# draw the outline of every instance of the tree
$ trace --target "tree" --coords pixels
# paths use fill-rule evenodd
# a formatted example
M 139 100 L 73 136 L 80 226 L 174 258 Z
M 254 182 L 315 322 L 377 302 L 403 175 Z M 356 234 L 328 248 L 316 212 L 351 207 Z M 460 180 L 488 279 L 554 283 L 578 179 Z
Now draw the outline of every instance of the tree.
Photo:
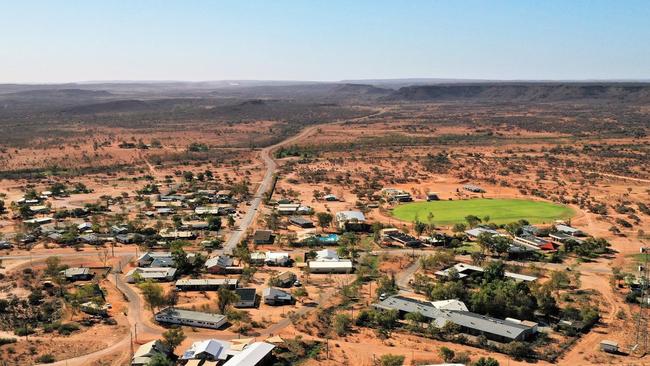
M 325 228 L 330 226 L 332 221 L 333 221 L 333 217 L 330 213 L 324 212 L 320 212 L 316 214 L 318 223 L 320 227 L 324 230 Z
M 165 304 L 165 298 L 162 286 L 156 283 L 149 281 L 139 284 L 139 287 L 142 293 L 144 299 L 151 311 L 155 312 L 156 309 Z
M 414 225 L 414 229 L 418 237 L 422 235 L 423 232 L 427 229 L 427 225 L 425 223 L 418 220 L 419 221 L 416 221 Z
M 463 223 L 455 223 L 452 228 L 452 232 L 456 233 L 460 233 L 464 232 L 467 228 L 467 226 Z
M 334 318 L 334 322 L 333 322 L 335 333 L 339 336 L 345 336 L 350 332 L 351 328 L 352 318 L 347 314 L 337 314 Z
M 402 366 L 404 362 L 405 356 L 401 355 L 386 354 L 381 356 L 380 361 L 381 366 Z
M 455 352 L 451 349 L 447 347 L 443 346 L 441 347 L 440 347 L 438 352 L 441 358 L 446 362 L 450 362 L 454 359 L 455 355 Z
M 6 210 L 5 203 L 3 200 L 0 200 L 0 214 L 3 214 L 5 211 Z
M 165 355 L 161 353 L 155 353 L 151 358 L 147 364 L 147 366 L 173 366 L 173 362 Z
M 162 334 L 163 339 L 162 341 L 165 346 L 169 349 L 172 354 L 176 348 L 184 341 L 186 337 L 181 327 L 173 327 Z
M 491 357 L 484 358 L 486 357 L 481 357 L 480 359 L 473 363 L 473 366 L 499 366 L 499 362 L 495 359 Z
M 219 288 L 217 293 L 218 295 L 217 303 L 220 314 L 224 315 L 230 306 L 230 305 L 238 301 L 239 297 L 234 291 L 230 290 L 224 286 Z
M 481 223 L 481 219 L 478 217 L 474 215 L 468 215 L 465 217 L 465 221 L 469 224 L 467 225 L 472 228 L 476 226 Z
M 55 256 L 51 256 L 46 259 L 46 265 L 45 274 L 49 276 L 54 277 L 58 276 L 61 269 L 60 262 L 61 262 L 59 257 Z

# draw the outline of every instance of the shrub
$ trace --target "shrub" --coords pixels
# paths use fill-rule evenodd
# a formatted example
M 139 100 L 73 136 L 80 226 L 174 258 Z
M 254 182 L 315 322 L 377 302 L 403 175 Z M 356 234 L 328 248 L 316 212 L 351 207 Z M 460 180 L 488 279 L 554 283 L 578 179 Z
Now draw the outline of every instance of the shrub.
M 55 357 L 51 354 L 46 354 L 39 356 L 36 360 L 37 363 L 52 363 L 56 361 Z

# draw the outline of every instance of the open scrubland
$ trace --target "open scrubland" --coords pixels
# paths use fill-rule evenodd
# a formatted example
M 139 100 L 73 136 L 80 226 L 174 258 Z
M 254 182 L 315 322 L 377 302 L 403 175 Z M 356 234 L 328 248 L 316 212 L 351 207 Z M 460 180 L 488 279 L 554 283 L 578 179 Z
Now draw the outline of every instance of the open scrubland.
M 101 84 L 50 86 L 0 85 L 0 242 L 7 242 L 0 250 L 0 360 L 10 365 L 56 362 L 60 365 L 123 365 L 131 362 L 131 350 L 158 338 L 176 348 L 166 356 L 171 363 L 194 342 L 212 338 L 230 340 L 254 338 L 277 345 L 272 355 L 279 365 L 382 365 L 454 362 L 469 364 L 481 362 L 591 365 L 648 363 L 638 314 L 649 293 L 638 267 L 646 258 L 638 253 L 650 238 L 650 108 L 650 86 L 643 84 L 572 84 L 516 83 L 432 85 L 401 85 L 386 83 L 373 85 L 347 84 L 253 85 L 226 87 L 209 84 Z M 430 302 L 457 300 L 478 316 L 536 324 L 535 337 L 510 339 L 450 322 L 442 324 L 415 311 L 407 314 L 374 306 L 396 296 Z M 260 295 L 288 275 L 292 279 L 284 289 L 295 301 L 280 306 L 259 302 L 254 308 L 234 308 L 235 298 L 229 289 L 178 290 L 175 279 L 231 279 Z M 226 316 L 227 322 L 218 331 L 191 326 L 177 328 L 155 321 L 154 314 L 168 306 Z M 154 282 L 137 276 L 128 282 L 128 272 L 142 265 L 136 260 L 146 252 L 168 252 L 177 274 L 173 281 Z M 351 270 L 318 274 L 308 266 L 325 255 L 323 262 L 351 263 Z M 256 260 L 260 253 L 286 253 L 292 259 L 286 268 Z M 77 282 L 61 277 L 67 268 L 93 268 L 93 278 Z M 222 256 L 232 259 L 228 273 L 210 273 L 205 261 Z M 111 306 L 106 317 L 89 316 L 80 309 L 86 303 Z M 603 339 L 619 343 L 619 353 L 605 353 L 598 348 Z M 482 268 L 466 275 L 455 268 L 443 276 L 440 272 L 458 264 Z M 581 231 L 581 235 L 562 237 L 561 225 Z M 490 230 L 498 234 L 471 236 L 472 229 Z M 336 214 L 353 210 L 351 220 Z

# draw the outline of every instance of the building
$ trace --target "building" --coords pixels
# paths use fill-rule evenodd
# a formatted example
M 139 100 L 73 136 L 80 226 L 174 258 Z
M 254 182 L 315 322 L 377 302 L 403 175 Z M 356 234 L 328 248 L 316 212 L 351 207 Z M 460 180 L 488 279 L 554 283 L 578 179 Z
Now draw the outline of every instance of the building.
M 280 204 L 277 206 L 277 210 L 278 214 L 283 215 L 292 215 L 296 214 L 298 209 L 300 208 L 300 204 Z
M 272 231 L 268 230 L 257 230 L 254 234 L 252 239 L 253 239 L 254 244 L 260 245 L 261 244 L 271 244 L 273 243 L 275 238 Z
M 409 202 L 413 201 L 413 200 L 410 194 L 404 190 L 392 188 L 385 188 L 382 190 L 382 194 L 386 197 L 388 201 L 397 202 Z
M 93 275 L 89 268 L 85 267 L 72 267 L 60 272 L 62 273 L 66 280 L 71 281 L 81 281 L 88 280 L 92 279 Z
M 157 259 L 172 259 L 172 252 L 146 252 L 141 255 L 137 258 L 137 263 L 139 267 L 148 267 L 152 266 L 152 263 Z
M 12 244 L 6 241 L 4 241 L 0 240 L 0 249 L 11 249 L 13 247 Z
M 192 240 L 196 238 L 196 234 L 190 231 L 178 231 L 162 230 L 159 234 L 162 238 L 167 239 L 174 239 L 172 240 L 183 239 Z
M 281 305 L 294 304 L 295 300 L 292 295 L 286 292 L 272 287 L 268 287 L 263 290 L 263 294 L 262 296 L 265 304 L 274 306 Z
M 534 336 L 536 327 L 531 326 L 511 321 L 494 318 L 474 313 L 464 310 L 466 308 L 462 302 L 455 300 L 451 303 L 438 304 L 433 302 L 419 300 L 397 295 L 399 296 L 392 296 L 372 306 L 379 310 L 397 310 L 402 317 L 409 313 L 418 312 L 428 319 L 436 326 L 440 328 L 445 326 L 449 322 L 459 326 L 462 332 L 473 335 L 483 335 L 489 339 L 501 342 L 508 342 L 516 340 L 526 340 Z
M 196 207 L 194 212 L 198 215 L 219 215 L 220 213 L 220 208 L 218 207 L 206 206 L 202 206 L 200 207 Z
M 148 268 L 138 267 L 129 271 L 125 276 L 126 281 L 129 283 L 135 283 L 138 279 L 145 280 L 152 280 L 162 282 L 167 282 L 171 281 L 175 278 L 176 274 L 176 268 L 158 268 L 152 267 Z
M 166 308 L 155 314 L 154 318 L 157 322 L 171 324 L 175 324 L 196 327 L 215 329 L 219 329 L 228 321 L 224 315 L 200 312 L 176 308 Z
M 475 193 L 485 193 L 485 190 L 481 187 L 476 185 L 470 184 L 465 184 L 463 187 L 464 190 Z
M 79 309 L 83 312 L 87 314 L 94 315 L 98 315 L 103 317 L 107 317 L 108 315 L 108 309 L 109 309 L 108 305 L 104 304 L 103 305 L 99 305 L 93 302 L 87 302 L 80 305 Z
M 219 361 L 222 362 L 238 353 L 231 349 L 231 343 L 226 341 L 211 339 L 195 342 L 185 351 L 184 351 L 180 359 L 185 361 L 190 360 Z
M 405 247 L 415 248 L 423 246 L 422 241 L 410 235 L 404 233 L 396 229 L 394 230 L 386 231 L 382 236 L 384 241 L 393 245 Z
M 601 351 L 602 351 L 610 353 L 618 353 L 619 351 L 619 346 L 617 342 L 608 340 L 604 340 L 600 342 L 600 347 Z
M 208 273 L 217 274 L 234 274 L 242 272 L 243 268 L 239 266 L 234 266 L 234 262 L 231 256 L 224 255 L 220 255 L 215 257 L 210 258 L 205 262 L 205 266 Z
M 238 284 L 238 279 L 230 278 L 221 278 L 219 279 L 181 279 L 176 281 L 175 286 L 177 290 L 182 291 L 216 291 L 223 287 L 233 290 L 237 288 Z
M 556 225 L 555 226 L 555 230 L 560 233 L 563 233 L 572 236 L 577 237 L 586 235 L 580 230 L 567 225 L 562 224 L 558 224 Z
M 284 252 L 276 252 L 266 251 L 264 263 L 269 266 L 291 266 L 291 260 L 288 253 Z
M 563 244 L 570 240 L 574 241 L 578 244 L 582 244 L 584 241 L 581 239 L 565 233 L 558 232 L 556 233 L 550 233 L 549 236 L 553 242 L 559 244 Z
M 161 354 L 167 356 L 169 353 L 169 349 L 159 340 L 154 340 L 140 346 L 135 352 L 131 362 L 131 366 L 145 366 L 149 364 L 152 358 L 157 354 Z
M 115 236 L 115 240 L 119 243 L 124 244 L 128 244 L 139 243 L 143 241 L 144 241 L 144 236 L 140 234 L 134 233 L 128 233 L 126 234 L 120 234 Z
M 253 308 L 257 306 L 257 294 L 255 288 L 238 288 L 234 290 L 238 296 L 238 300 L 233 306 L 236 308 Z
M 468 237 L 469 238 L 474 240 L 478 238 L 481 234 L 485 234 L 486 233 L 492 235 L 499 235 L 501 234 L 497 231 L 492 229 L 481 227 L 477 227 L 465 231 L 465 233 Z
M 365 232 L 370 230 L 370 225 L 366 221 L 365 217 L 363 213 L 359 211 L 342 211 L 335 214 L 335 218 L 336 224 L 338 229 L 342 231 L 348 231 Z
M 463 279 L 474 274 L 477 274 L 481 276 L 484 271 L 484 268 L 478 266 L 462 263 L 458 263 L 453 266 L 436 272 L 434 273 L 440 277 L 448 277 L 453 269 L 457 274 L 459 279 Z M 506 271 L 504 274 L 505 277 L 512 279 L 516 281 L 532 282 L 537 280 L 537 277 L 525 275 L 520 274 Z
M 291 216 L 289 219 L 289 223 L 293 225 L 297 226 L 301 228 L 312 228 L 314 227 L 314 223 L 310 220 L 307 219 L 300 216 Z
M 521 245 L 533 250 L 541 250 L 552 251 L 556 249 L 555 245 L 551 241 L 532 235 L 526 234 L 522 234 L 524 235 L 514 237 L 514 243 L 520 245 Z
M 276 278 L 277 282 L 277 286 L 286 288 L 290 287 L 294 284 L 297 279 L 297 277 L 293 272 L 289 271 L 287 271 L 280 273 Z
M 223 366 L 260 366 L 265 364 L 272 356 L 272 351 L 275 347 L 274 345 L 264 342 L 254 342 L 246 347 L 244 350 L 237 354 L 225 363 Z
M 310 273 L 353 273 L 353 264 L 351 260 L 347 259 L 340 259 L 336 251 L 329 249 L 324 249 L 316 253 L 316 259 L 308 262 L 308 269 Z
M 323 200 L 330 202 L 339 201 L 338 197 L 333 194 L 328 194 L 324 196 L 323 195 Z
M 206 221 L 196 220 L 192 220 L 194 221 L 182 221 L 181 226 L 182 229 L 189 230 L 208 230 L 210 226 L 208 222 Z
M 427 201 L 436 201 L 440 200 L 438 193 L 434 192 L 429 192 L 425 195 L 427 196 Z
M 264 264 L 266 260 L 266 253 L 262 252 L 254 252 L 250 254 L 250 264 L 253 265 L 264 265 Z

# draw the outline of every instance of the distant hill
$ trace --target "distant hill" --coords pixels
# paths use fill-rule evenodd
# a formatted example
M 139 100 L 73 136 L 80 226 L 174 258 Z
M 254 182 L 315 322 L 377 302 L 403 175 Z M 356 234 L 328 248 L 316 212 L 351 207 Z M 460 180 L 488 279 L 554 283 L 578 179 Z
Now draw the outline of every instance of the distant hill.
M 112 96 L 112 93 L 104 90 L 95 90 L 73 89 L 36 89 L 34 90 L 26 90 L 9 93 L 2 95 L 5 97 L 37 98 L 88 98 L 107 97 Z
M 553 102 L 586 100 L 595 100 L 632 103 L 650 103 L 650 83 L 481 83 L 474 84 L 418 85 L 403 87 L 382 99 L 388 101 L 456 101 L 503 102 Z
M 360 84 L 349 83 L 345 84 L 341 84 L 332 89 L 331 94 L 350 94 L 358 96 L 373 96 L 388 95 L 394 91 L 391 89 L 382 88 L 371 85 L 365 84 Z

